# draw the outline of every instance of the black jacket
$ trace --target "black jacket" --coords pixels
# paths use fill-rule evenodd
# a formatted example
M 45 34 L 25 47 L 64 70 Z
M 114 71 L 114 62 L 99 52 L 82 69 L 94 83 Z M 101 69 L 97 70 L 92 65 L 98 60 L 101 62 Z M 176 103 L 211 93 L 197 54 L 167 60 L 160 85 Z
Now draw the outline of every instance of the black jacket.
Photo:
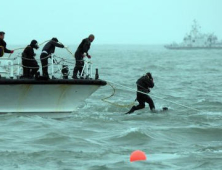
M 85 40 L 84 38 L 78 47 L 76 53 L 81 53 L 82 54 L 87 53 L 88 55 L 88 51 L 90 48 L 91 43 L 89 39 L 90 38 L 85 38 Z
M 0 46 L 3 46 L 5 54 L 6 53 L 11 53 L 11 50 L 7 49 L 6 46 L 7 45 L 5 41 L 2 39 L 0 39 Z
M 34 50 L 32 46 L 28 45 L 24 50 L 22 54 L 22 62 L 23 66 L 30 67 L 37 67 L 38 65 L 38 64 L 34 57 L 35 55 Z
M 35 58 L 34 59 L 35 54 L 33 49 L 30 45 L 28 46 L 24 49 L 24 50 L 22 54 L 23 59 L 26 60 L 24 59 L 29 59 L 34 60 Z
M 51 40 L 43 47 L 42 51 L 46 51 L 49 55 L 50 54 L 55 52 L 55 47 L 64 48 L 64 45 L 63 45 L 52 40 Z
M 149 88 L 153 88 L 154 86 L 154 84 L 152 80 L 146 76 L 142 76 L 142 77 L 138 79 L 136 83 L 137 84 L 137 88 L 140 92 L 141 91 L 145 93 L 149 93 L 150 92 Z

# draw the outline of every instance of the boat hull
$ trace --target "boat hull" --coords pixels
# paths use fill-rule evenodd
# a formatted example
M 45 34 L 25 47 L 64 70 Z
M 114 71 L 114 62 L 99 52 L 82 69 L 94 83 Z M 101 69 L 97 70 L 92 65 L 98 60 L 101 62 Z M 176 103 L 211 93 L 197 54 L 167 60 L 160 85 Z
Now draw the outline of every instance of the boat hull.
M 51 80 L 47 81 L 17 81 L 9 80 L 7 81 L 0 81 L 0 95 L 1 93 L 0 102 L 0 113 L 25 113 L 29 112 L 36 113 L 36 112 L 41 113 L 45 112 L 49 113 L 72 112 L 77 109 L 79 105 L 81 105 L 86 98 L 87 98 L 101 86 L 107 84 L 103 81 L 62 81 L 64 80 L 59 81 L 55 81 Z

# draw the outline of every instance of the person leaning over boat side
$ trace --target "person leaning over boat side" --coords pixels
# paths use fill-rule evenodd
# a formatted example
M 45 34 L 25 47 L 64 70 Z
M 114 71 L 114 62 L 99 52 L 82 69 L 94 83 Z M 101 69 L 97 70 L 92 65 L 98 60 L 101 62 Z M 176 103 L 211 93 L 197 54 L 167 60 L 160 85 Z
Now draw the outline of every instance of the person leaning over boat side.
M 150 91 L 149 87 L 150 88 L 153 88 L 154 86 L 153 78 L 151 74 L 152 73 L 146 73 L 146 75 L 141 77 L 141 78 L 138 79 L 136 83 L 137 83 L 137 99 L 136 99 L 139 103 L 139 105 L 135 106 L 132 107 L 130 111 L 125 114 L 130 114 L 134 112 L 136 110 L 142 109 L 145 108 L 145 102 L 147 102 L 149 104 L 150 110 L 154 110 L 155 108 L 154 103 L 150 96 L 144 93 L 149 93 Z M 141 92 L 143 93 L 140 93 Z
M 83 39 L 82 41 L 78 47 L 75 53 L 76 64 L 75 65 L 73 73 L 73 77 L 71 78 L 76 79 L 78 79 L 77 75 L 78 73 L 81 74 L 84 64 L 83 57 L 84 57 L 84 53 L 86 53 L 86 55 L 88 58 L 92 58 L 91 57 L 88 53 L 89 50 L 92 42 L 93 42 L 95 37 L 94 36 L 92 33 L 88 38 Z
M 34 53 L 34 49 L 38 50 L 37 49 L 39 48 L 38 43 L 36 40 L 32 40 L 30 44 L 30 45 L 27 46 L 24 50 L 22 54 L 22 58 L 23 72 L 23 77 L 26 78 L 33 78 L 35 76 L 37 79 L 39 75 L 38 69 L 39 71 L 39 66 L 37 62 L 34 57 L 37 55 Z
M 42 66 L 42 70 L 43 76 L 47 78 L 48 79 L 49 79 L 48 70 L 48 58 L 51 57 L 50 55 L 55 52 L 55 47 L 64 48 L 64 45 L 60 43 L 58 43 L 58 39 L 57 38 L 53 38 L 43 47 L 42 52 L 40 56 Z
M 5 53 L 12 53 L 15 51 L 7 49 L 6 47 L 7 45 L 5 41 L 4 42 L 5 32 L 1 31 L 0 34 L 0 56 L 1 58 L 4 54 Z

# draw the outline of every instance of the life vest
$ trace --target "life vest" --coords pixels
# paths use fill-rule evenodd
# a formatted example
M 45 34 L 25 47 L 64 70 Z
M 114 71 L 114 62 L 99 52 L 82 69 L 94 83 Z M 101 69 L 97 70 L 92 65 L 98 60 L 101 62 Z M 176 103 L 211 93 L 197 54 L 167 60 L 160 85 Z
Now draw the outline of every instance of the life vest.
M 4 54 L 4 47 L 2 46 L 0 46 L 0 56 L 1 58 Z

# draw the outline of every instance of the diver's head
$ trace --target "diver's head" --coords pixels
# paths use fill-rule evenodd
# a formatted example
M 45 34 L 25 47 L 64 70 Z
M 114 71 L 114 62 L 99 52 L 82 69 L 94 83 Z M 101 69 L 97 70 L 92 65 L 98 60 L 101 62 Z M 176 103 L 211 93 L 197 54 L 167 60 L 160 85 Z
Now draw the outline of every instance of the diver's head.
M 89 37 L 88 37 L 90 42 L 93 42 L 95 38 L 96 37 L 92 34 L 90 34 Z
M 39 48 L 38 43 L 36 40 L 32 40 L 30 44 L 30 46 L 36 49 L 38 49 Z
M 56 37 L 52 37 L 54 38 L 50 39 L 56 42 L 58 42 L 58 39 Z
M 149 71 L 147 74 L 146 72 L 146 76 L 150 79 L 153 79 L 152 75 Z
M 0 32 L 0 39 L 4 39 L 5 32 L 1 31 Z

